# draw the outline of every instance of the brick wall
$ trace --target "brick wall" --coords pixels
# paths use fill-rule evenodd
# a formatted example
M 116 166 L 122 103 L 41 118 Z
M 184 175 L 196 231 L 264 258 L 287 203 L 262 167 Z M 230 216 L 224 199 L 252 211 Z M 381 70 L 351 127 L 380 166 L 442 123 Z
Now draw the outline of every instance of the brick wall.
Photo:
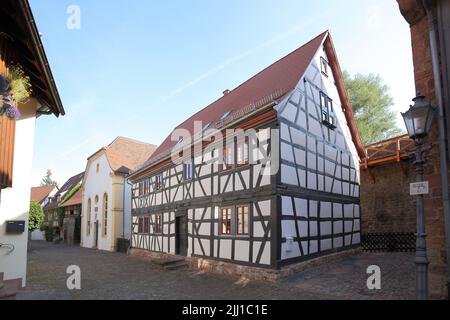
M 435 145 L 428 154 L 428 161 L 425 167 L 425 174 L 424 179 L 429 181 L 430 185 L 430 194 L 425 197 L 426 231 L 428 235 L 427 239 L 428 257 L 430 262 L 429 269 L 429 282 L 430 293 L 432 298 L 447 297 L 447 289 L 446 285 L 447 279 L 446 265 L 447 263 L 445 247 L 445 236 L 440 169 L 438 132 L 437 123 L 435 122 L 430 136 L 427 142 Z M 397 0 L 402 14 L 410 25 L 416 90 L 427 97 L 428 100 L 435 101 L 435 93 L 429 37 L 428 19 L 423 8 L 419 2 L 414 0 Z
M 415 180 L 415 172 L 414 165 L 410 159 L 401 163 L 394 163 L 376 167 L 361 170 L 361 190 L 362 226 L 362 235 L 370 233 L 381 233 L 416 232 L 416 213 L 415 198 L 409 195 L 409 184 Z

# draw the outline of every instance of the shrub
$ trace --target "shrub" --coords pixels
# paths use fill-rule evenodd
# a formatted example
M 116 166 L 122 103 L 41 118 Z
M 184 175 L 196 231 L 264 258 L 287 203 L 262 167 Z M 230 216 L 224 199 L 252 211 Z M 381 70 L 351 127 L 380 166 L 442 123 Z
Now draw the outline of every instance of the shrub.
M 44 218 L 44 213 L 42 208 L 39 203 L 33 200 L 30 203 L 29 215 L 29 219 L 28 230 L 31 232 L 40 228 L 43 222 Z

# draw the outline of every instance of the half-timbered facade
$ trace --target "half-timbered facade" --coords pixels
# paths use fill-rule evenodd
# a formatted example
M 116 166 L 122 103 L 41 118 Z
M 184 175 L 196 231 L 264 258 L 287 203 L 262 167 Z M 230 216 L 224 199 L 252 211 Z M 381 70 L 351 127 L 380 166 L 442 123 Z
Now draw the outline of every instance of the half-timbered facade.
M 358 246 L 360 241 L 359 176 L 359 159 L 363 152 L 330 34 L 325 32 L 256 75 L 232 91 L 225 91 L 224 96 L 181 124 L 161 145 L 143 167 L 132 173 L 129 178 L 133 184 L 132 211 L 132 249 L 231 262 L 243 265 L 273 268 Z

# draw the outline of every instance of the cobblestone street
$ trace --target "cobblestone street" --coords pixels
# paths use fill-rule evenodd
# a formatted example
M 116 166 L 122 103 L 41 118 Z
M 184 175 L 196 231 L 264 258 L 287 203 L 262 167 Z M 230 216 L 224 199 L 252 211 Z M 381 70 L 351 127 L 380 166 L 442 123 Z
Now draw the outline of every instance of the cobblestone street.
M 195 270 L 185 269 L 170 271 L 153 268 L 148 260 L 119 254 L 41 242 L 33 242 L 28 257 L 28 287 L 18 294 L 17 299 L 346 299 L 414 299 L 414 266 L 412 254 L 393 253 L 387 254 L 361 254 L 354 256 L 297 274 L 276 284 L 257 282 L 241 283 L 238 278 L 199 272 Z M 379 265 L 382 272 L 382 290 L 372 292 L 366 288 L 367 275 L 366 270 L 369 265 Z M 81 269 L 81 290 L 69 291 L 66 287 L 67 274 L 65 269 L 70 265 L 78 265 Z

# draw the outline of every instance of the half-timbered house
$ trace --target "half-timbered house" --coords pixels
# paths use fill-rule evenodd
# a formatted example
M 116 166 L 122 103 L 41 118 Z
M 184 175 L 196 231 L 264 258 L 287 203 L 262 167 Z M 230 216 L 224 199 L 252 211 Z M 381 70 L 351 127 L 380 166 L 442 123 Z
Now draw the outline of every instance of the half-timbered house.
M 324 32 L 303 46 L 268 67 L 233 90 L 227 90 L 222 97 L 181 124 L 160 146 L 145 164 L 129 176 L 133 186 L 132 213 L 132 251 L 137 254 L 159 253 L 186 256 L 193 260 L 230 262 L 235 264 L 277 269 L 287 265 L 358 246 L 360 242 L 359 159 L 364 153 L 330 33 Z M 221 138 L 217 133 L 228 134 Z

